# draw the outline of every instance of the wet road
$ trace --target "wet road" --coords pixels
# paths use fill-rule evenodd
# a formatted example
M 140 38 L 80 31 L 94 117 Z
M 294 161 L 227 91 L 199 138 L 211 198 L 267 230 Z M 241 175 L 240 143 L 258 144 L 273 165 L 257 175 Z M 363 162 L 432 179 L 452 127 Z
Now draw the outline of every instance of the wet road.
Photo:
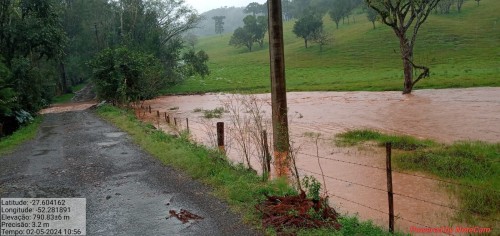
M 259 234 L 240 222 L 240 218 L 230 212 L 226 205 L 212 196 L 209 188 L 191 179 L 180 172 L 164 166 L 135 145 L 126 134 L 98 119 L 91 111 L 82 111 L 47 114 L 36 139 L 25 144 L 13 153 L 0 158 L 0 197 L 83 197 L 87 199 L 87 235 L 253 235 Z M 201 220 L 191 221 L 184 224 L 174 217 L 168 218 L 170 209 L 180 212 L 181 208 L 204 218 Z

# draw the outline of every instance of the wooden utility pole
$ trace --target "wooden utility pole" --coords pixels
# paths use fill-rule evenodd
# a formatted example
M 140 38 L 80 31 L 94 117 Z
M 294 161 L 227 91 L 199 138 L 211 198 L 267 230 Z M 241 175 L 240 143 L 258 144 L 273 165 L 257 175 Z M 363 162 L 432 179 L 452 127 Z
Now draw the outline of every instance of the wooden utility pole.
M 285 73 L 284 47 L 283 36 L 282 12 L 281 5 L 281 0 L 268 0 L 269 25 L 270 59 L 271 83 L 272 111 L 273 140 L 276 176 L 280 177 L 289 175 L 289 164 L 288 160 L 289 146 L 289 141 L 286 92 Z

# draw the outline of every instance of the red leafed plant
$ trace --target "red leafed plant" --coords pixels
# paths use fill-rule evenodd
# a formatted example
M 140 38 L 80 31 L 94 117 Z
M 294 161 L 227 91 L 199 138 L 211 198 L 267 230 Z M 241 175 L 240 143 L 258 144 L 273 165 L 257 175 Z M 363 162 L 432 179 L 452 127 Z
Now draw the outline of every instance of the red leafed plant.
M 257 210 L 262 213 L 263 217 L 262 222 L 264 227 L 274 227 L 279 233 L 285 229 L 316 228 L 331 228 L 340 229 L 341 225 L 337 221 L 338 214 L 334 209 L 329 206 L 326 198 L 321 198 L 317 200 L 307 198 L 306 193 L 303 190 L 299 195 L 287 196 L 282 197 L 278 196 L 266 196 L 267 199 L 263 202 L 255 206 Z

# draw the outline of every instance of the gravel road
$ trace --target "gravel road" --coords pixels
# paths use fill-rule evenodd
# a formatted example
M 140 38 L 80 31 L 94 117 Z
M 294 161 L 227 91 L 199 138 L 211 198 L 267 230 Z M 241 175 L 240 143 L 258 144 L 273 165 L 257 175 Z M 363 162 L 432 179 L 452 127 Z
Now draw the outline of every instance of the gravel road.
M 226 204 L 212 196 L 209 188 L 178 171 L 164 165 L 143 151 L 131 141 L 129 136 L 111 125 L 101 120 L 90 110 L 83 111 L 47 114 L 35 139 L 24 144 L 13 153 L 0 158 L 0 197 L 44 198 L 49 197 L 83 197 L 87 199 L 87 235 L 256 235 L 261 234 L 241 222 L 241 218 L 230 212 Z M 169 217 L 169 210 L 180 211 L 181 208 L 204 218 L 200 220 L 190 221 L 184 224 L 174 217 Z

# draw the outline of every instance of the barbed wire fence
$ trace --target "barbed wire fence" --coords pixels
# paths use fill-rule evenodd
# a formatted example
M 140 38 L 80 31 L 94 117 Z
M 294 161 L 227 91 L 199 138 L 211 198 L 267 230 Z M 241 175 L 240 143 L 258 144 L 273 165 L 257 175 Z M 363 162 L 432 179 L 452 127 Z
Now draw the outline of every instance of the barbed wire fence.
M 137 117 L 142 120 L 153 124 L 158 129 L 178 135 L 183 132 L 191 133 L 193 131 L 198 134 L 205 134 L 205 138 L 191 136 L 192 140 L 211 148 L 217 148 L 226 153 L 232 150 L 238 152 L 244 152 L 239 147 L 232 147 L 231 142 L 226 143 L 226 140 L 230 140 L 230 133 L 225 130 L 223 122 L 207 122 L 205 118 L 200 118 L 199 121 L 186 116 L 182 117 L 172 111 L 168 111 L 152 110 L 151 106 L 145 106 L 141 105 L 133 108 Z M 372 170 L 385 172 L 388 176 L 393 173 L 426 180 L 448 185 L 480 190 L 486 190 L 500 193 L 498 190 L 451 181 L 392 169 L 389 164 L 391 159 L 391 143 L 386 144 L 388 166 L 384 167 L 340 159 L 321 155 L 317 152 L 312 154 L 299 151 L 296 153 L 305 158 L 312 158 L 366 168 Z M 348 184 L 361 187 L 369 190 L 388 194 L 388 200 L 390 206 L 392 204 L 390 199 L 396 196 L 442 208 L 445 208 L 456 212 L 461 211 L 466 211 L 475 212 L 444 203 L 417 196 L 413 196 L 392 190 L 392 179 L 388 179 L 391 183 L 384 188 L 354 181 L 335 176 L 324 174 L 302 167 L 296 167 L 300 172 L 326 178 L 329 180 Z M 389 206 L 389 210 L 387 211 L 370 206 L 370 203 L 361 203 L 337 194 L 328 193 L 328 197 L 333 197 L 387 216 L 389 217 L 389 229 L 392 233 L 394 229 L 395 220 L 400 220 L 427 228 L 434 228 L 425 223 L 395 214 L 393 207 Z M 290 138 L 300 139 L 311 138 L 307 135 L 300 135 L 290 134 Z M 332 142 L 332 139 L 316 137 L 319 141 Z M 266 132 L 272 138 L 272 132 Z M 448 235 L 454 235 L 450 233 L 441 232 Z M 254 157 L 258 155 L 254 153 Z

